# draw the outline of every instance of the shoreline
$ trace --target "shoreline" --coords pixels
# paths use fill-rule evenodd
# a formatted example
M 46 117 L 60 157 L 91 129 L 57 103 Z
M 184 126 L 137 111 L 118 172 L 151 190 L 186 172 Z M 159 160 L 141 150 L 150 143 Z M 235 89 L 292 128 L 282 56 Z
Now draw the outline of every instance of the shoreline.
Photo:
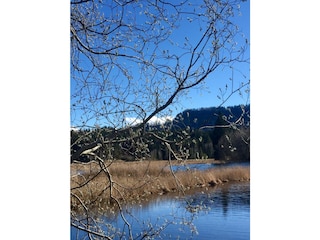
M 111 163 L 108 168 L 113 182 L 110 186 L 110 181 L 104 172 L 99 170 L 98 164 L 93 162 L 84 164 L 72 164 L 69 170 L 78 172 L 78 174 L 70 176 L 71 195 L 78 197 L 71 197 L 71 208 L 74 210 L 83 208 L 83 203 L 94 206 L 98 206 L 103 204 L 111 207 L 111 197 L 120 202 L 129 202 L 141 199 L 146 199 L 153 196 L 179 192 L 179 191 L 187 193 L 189 191 L 198 189 L 200 191 L 214 187 L 219 184 L 235 182 L 250 181 L 250 166 L 239 166 L 212 168 L 205 170 L 191 170 L 172 173 L 167 167 L 170 166 L 168 159 L 159 161 L 132 162 L 116 161 Z M 178 162 L 172 161 L 172 165 L 177 165 L 181 164 L 185 165 L 198 163 L 207 164 L 213 163 L 222 165 L 221 161 L 211 160 L 190 160 L 182 162 Z M 112 184 L 114 189 L 109 188 Z M 82 199 L 82 204 L 78 199 Z

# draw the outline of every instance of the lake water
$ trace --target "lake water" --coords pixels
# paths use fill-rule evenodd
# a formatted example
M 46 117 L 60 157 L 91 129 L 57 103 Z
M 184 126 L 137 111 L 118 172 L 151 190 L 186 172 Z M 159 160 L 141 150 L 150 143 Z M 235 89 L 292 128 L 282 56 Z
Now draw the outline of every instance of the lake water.
M 250 182 L 241 182 L 237 183 L 229 183 L 216 186 L 207 190 L 203 189 L 199 189 L 184 196 L 179 196 L 176 194 L 169 194 L 155 197 L 146 201 L 142 201 L 136 204 L 128 205 L 124 208 L 124 216 L 131 226 L 131 235 L 134 239 L 200 239 L 245 240 L 250 239 Z M 130 239 L 128 228 L 118 213 L 101 215 L 100 217 L 101 223 L 99 224 L 102 229 L 108 232 L 113 239 Z M 89 239 L 87 235 L 71 227 L 71 239 Z M 154 237 L 147 238 L 143 238 L 145 232 Z
M 250 162 L 241 162 L 237 163 L 238 162 L 234 163 L 216 164 L 211 163 L 205 164 L 202 163 L 198 164 L 192 164 L 178 165 L 174 165 L 172 166 L 172 170 L 175 172 L 180 171 L 184 171 L 188 169 L 192 169 L 203 170 L 214 168 L 224 167 L 243 166 L 250 166 Z

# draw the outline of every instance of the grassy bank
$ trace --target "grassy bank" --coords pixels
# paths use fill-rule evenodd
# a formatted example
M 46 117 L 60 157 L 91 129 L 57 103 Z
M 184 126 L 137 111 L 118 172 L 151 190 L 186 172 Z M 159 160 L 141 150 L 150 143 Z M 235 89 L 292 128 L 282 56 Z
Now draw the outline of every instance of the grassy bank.
M 169 192 L 184 191 L 197 188 L 208 188 L 224 182 L 235 181 L 250 181 L 250 167 L 232 167 L 208 169 L 204 171 L 190 170 L 178 172 L 174 174 L 170 171 L 170 163 L 166 161 L 122 162 L 124 161 L 116 161 L 111 164 L 109 162 L 108 169 L 110 173 L 112 182 L 112 196 L 121 201 L 134 201 L 138 199 L 146 198 L 151 195 L 161 195 Z M 86 205 L 99 205 L 110 201 L 110 180 L 106 174 L 101 169 L 95 161 L 87 164 L 71 164 L 71 192 L 75 197 L 71 197 L 71 207 L 76 208 L 80 206 L 79 198 Z M 197 160 L 188 162 L 189 163 L 213 163 L 213 160 Z M 173 161 L 172 163 L 176 165 L 184 165 L 188 163 Z

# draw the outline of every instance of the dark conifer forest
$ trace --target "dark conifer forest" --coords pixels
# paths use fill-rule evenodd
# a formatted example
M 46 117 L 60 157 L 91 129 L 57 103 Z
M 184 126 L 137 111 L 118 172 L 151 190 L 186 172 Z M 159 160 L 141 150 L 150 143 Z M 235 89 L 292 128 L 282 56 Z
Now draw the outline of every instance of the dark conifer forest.
M 174 119 L 163 124 L 155 124 L 146 126 L 143 134 L 149 136 L 143 140 L 137 136 L 130 135 L 130 131 L 120 131 L 109 127 L 105 127 L 94 129 L 71 130 L 71 162 L 75 160 L 85 162 L 92 160 L 89 155 L 81 155 L 81 152 L 99 145 L 99 155 L 106 159 L 120 159 L 129 161 L 147 159 L 158 160 L 177 159 L 175 158 L 188 159 L 214 159 L 226 161 L 250 161 L 250 105 L 243 106 L 215 107 L 196 109 L 190 109 L 178 114 Z M 168 143 L 172 142 L 171 149 L 175 152 L 174 157 L 163 140 L 164 138 Z

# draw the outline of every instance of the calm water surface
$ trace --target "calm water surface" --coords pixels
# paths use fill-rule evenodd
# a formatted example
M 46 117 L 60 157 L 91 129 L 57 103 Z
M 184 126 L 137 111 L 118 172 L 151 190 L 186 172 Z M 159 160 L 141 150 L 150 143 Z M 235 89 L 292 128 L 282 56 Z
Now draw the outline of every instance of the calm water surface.
M 237 162 L 235 163 L 215 164 L 214 163 L 202 164 L 194 164 L 178 165 L 174 165 L 172 166 L 172 170 L 175 172 L 180 171 L 184 171 L 190 169 L 205 170 L 213 168 L 225 167 L 242 166 L 250 166 L 250 162 L 241 162 L 237 163 Z
M 210 188 L 206 191 L 204 188 L 184 196 L 180 196 L 171 194 L 161 196 L 135 204 L 126 206 L 126 210 L 124 215 L 132 227 L 132 235 L 134 239 L 141 239 L 146 228 L 149 234 L 156 233 L 161 228 L 161 234 L 149 239 L 204 239 L 241 240 L 250 239 L 250 182 L 243 182 L 241 183 L 225 184 Z M 113 235 L 113 239 L 129 239 L 128 229 L 118 213 L 101 216 L 103 228 Z M 71 239 L 90 239 L 86 235 L 71 227 Z M 106 226 L 112 226 L 115 228 L 109 228 Z

